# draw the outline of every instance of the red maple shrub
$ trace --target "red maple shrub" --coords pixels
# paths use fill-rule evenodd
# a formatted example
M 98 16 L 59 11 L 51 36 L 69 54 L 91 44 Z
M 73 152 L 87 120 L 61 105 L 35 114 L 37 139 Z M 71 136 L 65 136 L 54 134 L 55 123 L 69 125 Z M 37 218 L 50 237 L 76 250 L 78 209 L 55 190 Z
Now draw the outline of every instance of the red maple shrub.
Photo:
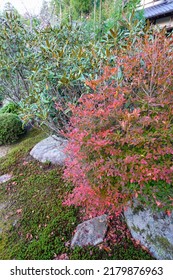
M 72 114 L 68 136 L 70 140 L 67 149 L 69 155 L 63 177 L 74 184 L 74 190 L 66 197 L 65 204 L 85 207 L 86 215 L 93 216 L 104 213 L 118 212 L 128 205 L 133 202 L 133 198 L 137 198 L 142 204 L 169 210 L 173 208 L 173 190 L 172 186 L 173 166 L 172 158 L 173 152 L 173 58 L 172 54 L 173 48 L 173 35 L 166 37 L 164 32 L 156 32 L 137 39 L 133 46 L 127 43 L 127 47 L 118 54 L 114 68 L 106 67 L 102 76 L 97 80 L 87 82 L 88 86 L 92 89 L 91 93 L 80 98 L 78 106 L 71 106 Z

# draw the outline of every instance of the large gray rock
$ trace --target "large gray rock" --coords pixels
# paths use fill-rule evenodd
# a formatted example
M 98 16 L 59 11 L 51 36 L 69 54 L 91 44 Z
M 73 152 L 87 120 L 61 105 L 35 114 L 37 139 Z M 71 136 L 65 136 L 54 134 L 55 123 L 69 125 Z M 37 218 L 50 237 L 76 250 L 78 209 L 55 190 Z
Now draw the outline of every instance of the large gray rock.
M 141 244 L 148 248 L 150 252 L 156 259 L 160 260 L 169 259 L 173 260 L 173 211 L 170 216 L 167 215 L 163 212 L 154 212 L 149 209 L 140 209 L 140 207 L 130 208 L 130 207 L 124 212 L 126 220 L 128 226 L 134 239 L 139 240 Z
M 89 220 L 82 223 L 77 226 L 75 234 L 71 242 L 71 247 L 78 246 L 82 247 L 88 245 L 96 245 L 102 242 L 105 236 L 107 229 L 107 215 L 103 215 Z
M 34 146 L 34 148 L 30 151 L 30 155 L 36 159 L 41 162 L 44 162 L 48 161 L 54 164 L 63 165 L 66 158 L 66 154 L 64 153 L 64 149 L 66 146 L 68 142 L 68 141 L 62 138 L 52 135 L 45 139 L 40 142 Z

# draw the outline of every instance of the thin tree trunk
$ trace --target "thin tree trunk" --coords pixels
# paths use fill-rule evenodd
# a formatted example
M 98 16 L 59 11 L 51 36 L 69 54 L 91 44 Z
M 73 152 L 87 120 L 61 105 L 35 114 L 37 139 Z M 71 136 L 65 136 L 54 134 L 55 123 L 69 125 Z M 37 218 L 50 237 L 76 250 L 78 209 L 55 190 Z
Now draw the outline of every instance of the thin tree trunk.
M 62 4 L 60 0 L 60 6 L 59 19 L 60 25 L 61 27 L 62 19 Z
M 96 27 L 96 0 L 94 0 L 94 35 L 95 37 Z
M 70 0 L 69 13 L 69 24 L 72 25 L 72 10 L 71 12 L 72 8 L 72 5 L 71 0 Z
M 102 25 L 102 0 L 100 0 L 100 4 L 99 15 L 99 25 L 101 31 Z

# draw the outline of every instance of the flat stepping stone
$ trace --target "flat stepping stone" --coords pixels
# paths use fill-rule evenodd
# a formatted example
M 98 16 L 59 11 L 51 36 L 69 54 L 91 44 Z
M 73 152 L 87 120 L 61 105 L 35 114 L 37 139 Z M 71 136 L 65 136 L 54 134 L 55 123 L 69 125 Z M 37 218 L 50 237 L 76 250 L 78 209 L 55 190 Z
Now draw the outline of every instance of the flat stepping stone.
M 1 176 L 0 177 L 0 184 L 6 182 L 12 178 L 12 174 L 5 174 Z
M 37 160 L 43 163 L 47 162 L 48 161 L 54 164 L 61 165 L 63 165 L 66 158 L 66 153 L 65 155 L 64 149 L 66 146 L 68 142 L 68 140 L 52 135 L 36 144 L 32 150 L 30 151 L 30 155 Z
M 71 247 L 79 246 L 82 247 L 89 245 L 96 245 L 102 242 L 103 242 L 107 229 L 107 215 L 104 215 L 97 217 L 84 222 L 78 225 L 76 229 L 76 232 L 71 242 Z

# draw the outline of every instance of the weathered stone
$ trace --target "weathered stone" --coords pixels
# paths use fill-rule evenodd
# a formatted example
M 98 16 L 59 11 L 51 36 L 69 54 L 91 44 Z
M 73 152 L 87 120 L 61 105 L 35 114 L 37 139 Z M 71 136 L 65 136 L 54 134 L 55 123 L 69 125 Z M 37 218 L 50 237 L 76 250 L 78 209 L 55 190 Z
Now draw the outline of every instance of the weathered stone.
M 0 184 L 6 182 L 12 178 L 12 174 L 5 174 L 1 176 L 0 177 Z
M 126 220 L 128 226 L 134 239 L 139 240 L 141 244 L 148 248 L 151 254 L 157 259 L 163 260 L 164 259 L 173 259 L 173 211 L 170 216 L 167 215 L 163 212 L 154 212 L 149 209 L 141 209 L 138 207 L 132 209 L 130 207 L 124 212 Z
M 30 151 L 30 155 L 36 159 L 41 162 L 46 162 L 48 161 L 54 164 L 63 165 L 66 158 L 66 154 L 64 153 L 64 149 L 66 146 L 68 142 L 68 141 L 62 138 L 61 138 L 54 135 L 53 136 L 49 136 L 49 137 L 43 140 L 34 146 L 34 148 Z
M 78 246 L 82 247 L 88 245 L 96 245 L 102 242 L 105 236 L 107 229 L 107 215 L 103 215 L 89 220 L 82 223 L 77 226 L 75 234 L 71 242 L 71 247 Z

